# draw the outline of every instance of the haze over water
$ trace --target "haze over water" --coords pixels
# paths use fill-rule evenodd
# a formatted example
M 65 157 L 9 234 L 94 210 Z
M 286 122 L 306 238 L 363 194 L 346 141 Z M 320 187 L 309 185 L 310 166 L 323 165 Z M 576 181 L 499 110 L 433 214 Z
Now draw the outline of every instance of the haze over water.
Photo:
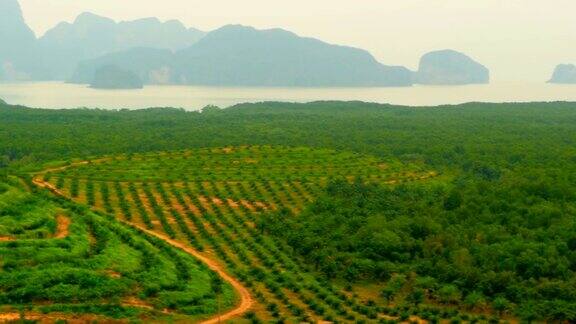
M 25 83 L 0 84 L 0 98 L 11 104 L 17 104 L 31 107 L 56 109 L 63 108 L 77 108 L 81 107 L 111 109 L 136 109 L 154 107 L 175 107 L 190 110 L 197 110 L 209 105 L 215 105 L 224 108 L 240 103 L 269 101 L 306 102 L 324 100 L 360 101 L 413 106 L 431 106 L 472 102 L 521 102 L 576 101 L 576 85 L 557 85 L 541 83 L 496 83 L 484 85 L 452 86 L 422 86 L 391 88 L 276 88 L 207 87 L 183 86 L 149 86 L 141 90 L 98 90 L 89 88 L 84 85 L 76 85 L 57 82 Z

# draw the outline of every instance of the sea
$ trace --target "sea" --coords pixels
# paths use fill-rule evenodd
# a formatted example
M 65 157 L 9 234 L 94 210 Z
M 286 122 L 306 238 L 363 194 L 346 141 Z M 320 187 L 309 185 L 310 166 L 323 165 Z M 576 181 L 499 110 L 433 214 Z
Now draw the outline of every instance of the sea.
M 85 85 L 68 84 L 61 82 L 26 82 L 22 83 L 0 83 L 0 98 L 8 103 L 36 108 L 59 109 L 84 108 L 119 109 L 137 109 L 157 107 L 174 107 L 189 110 L 198 110 L 208 105 L 212 105 L 225 108 L 238 104 L 271 101 L 293 102 L 302 103 L 316 101 L 361 101 L 419 107 L 426 107 L 442 105 L 453 105 L 471 102 L 503 103 L 508 102 L 531 102 L 576 101 L 576 85 L 562 85 L 542 83 L 526 83 L 502 82 L 483 85 L 391 87 L 381 88 L 377 87 L 357 88 L 295 88 L 273 87 L 216 87 L 194 86 L 147 86 L 143 89 L 135 90 L 106 90 L 92 89 Z

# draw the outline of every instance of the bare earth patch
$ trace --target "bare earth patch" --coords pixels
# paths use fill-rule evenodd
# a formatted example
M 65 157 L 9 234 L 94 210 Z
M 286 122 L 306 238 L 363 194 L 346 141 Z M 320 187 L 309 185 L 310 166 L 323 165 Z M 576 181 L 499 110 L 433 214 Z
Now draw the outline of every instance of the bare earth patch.
M 240 207 L 239 203 L 231 199 L 227 199 L 228 204 L 231 208 L 236 209 L 240 208 Z
M 16 312 L 10 313 L 0 313 L 0 323 L 11 322 L 17 322 L 23 319 L 37 322 L 38 323 L 54 323 L 59 320 L 64 320 L 68 323 L 73 324 L 80 324 L 96 322 L 109 323 L 122 323 L 127 321 L 106 319 L 104 322 L 102 318 L 95 315 L 75 315 L 55 313 L 48 314 L 44 314 L 33 312 L 26 313 L 23 315 Z
M 54 238 L 58 239 L 62 239 L 68 237 L 69 235 L 69 227 L 71 223 L 70 219 L 67 217 L 58 214 L 57 219 L 57 227 L 55 235 L 54 233 Z
M 105 273 L 109 276 L 113 278 L 118 278 L 122 277 L 121 273 L 120 273 L 116 271 L 111 270 L 107 270 L 103 272 Z
M 232 147 L 226 147 L 222 149 L 223 152 L 228 154 L 233 152 L 235 149 Z
M 123 307 L 124 306 L 131 307 L 143 308 L 153 310 L 154 308 L 153 306 L 148 303 L 133 296 L 132 296 L 125 298 L 122 302 Z

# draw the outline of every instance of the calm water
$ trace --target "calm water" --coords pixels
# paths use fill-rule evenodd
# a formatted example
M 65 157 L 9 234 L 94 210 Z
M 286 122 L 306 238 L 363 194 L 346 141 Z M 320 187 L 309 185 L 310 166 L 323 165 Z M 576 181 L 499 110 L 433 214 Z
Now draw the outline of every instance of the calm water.
M 576 101 L 576 85 L 525 84 L 519 83 L 496 83 L 488 85 L 456 86 L 417 86 L 409 88 L 233 88 L 178 86 L 149 86 L 142 90 L 95 90 L 82 85 L 74 85 L 55 82 L 0 84 L 0 97 L 9 103 L 42 108 L 60 108 L 95 107 L 111 109 L 118 108 L 132 109 L 154 107 L 177 107 L 193 110 L 199 109 L 209 104 L 226 107 L 239 103 L 269 101 L 306 102 L 321 100 L 354 100 L 415 106 L 424 106 L 473 102 L 519 102 L 542 101 Z

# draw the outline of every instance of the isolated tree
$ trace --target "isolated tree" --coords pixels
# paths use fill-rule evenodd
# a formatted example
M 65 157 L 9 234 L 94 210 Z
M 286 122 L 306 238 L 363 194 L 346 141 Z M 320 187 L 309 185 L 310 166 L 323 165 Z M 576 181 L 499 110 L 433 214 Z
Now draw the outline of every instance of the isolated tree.
M 476 310 L 474 309 L 480 308 L 484 306 L 486 302 L 485 298 L 483 294 L 478 292 L 473 292 L 466 296 L 464 300 L 464 304 L 471 310 Z
M 412 303 L 416 306 L 424 302 L 425 298 L 425 292 L 424 290 L 420 288 L 417 288 L 410 292 L 411 293 L 407 296 L 407 300 L 411 303 Z
M 389 304 L 392 300 L 395 294 L 395 290 L 390 287 L 387 287 L 383 289 L 380 294 L 387 302 Z
M 492 303 L 492 307 L 493 307 L 496 312 L 497 310 L 498 315 L 500 316 L 510 308 L 510 303 L 506 298 L 502 297 L 496 297 Z
M 461 297 L 461 294 L 458 288 L 454 285 L 444 285 L 438 292 L 438 296 L 441 302 L 445 303 L 446 304 L 454 304 L 460 301 Z

